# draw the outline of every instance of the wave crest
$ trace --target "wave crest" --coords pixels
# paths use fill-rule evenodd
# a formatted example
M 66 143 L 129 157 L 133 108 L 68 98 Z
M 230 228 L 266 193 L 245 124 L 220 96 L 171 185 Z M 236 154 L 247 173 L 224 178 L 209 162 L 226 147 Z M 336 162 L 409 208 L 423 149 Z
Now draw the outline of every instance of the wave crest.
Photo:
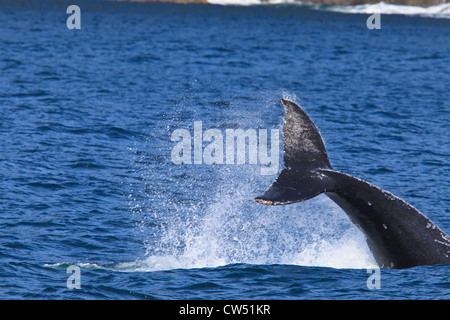
M 224 5 L 249 6 L 256 5 L 270 5 L 289 4 L 303 6 L 318 10 L 332 11 L 336 12 L 360 14 L 371 14 L 375 13 L 386 14 L 393 14 L 415 16 L 435 18 L 446 19 L 450 19 L 450 3 L 444 3 L 428 7 L 413 6 L 405 5 L 389 4 L 384 2 L 380 2 L 375 4 L 364 4 L 352 6 L 331 6 L 304 1 L 290 0 L 207 0 L 209 4 Z

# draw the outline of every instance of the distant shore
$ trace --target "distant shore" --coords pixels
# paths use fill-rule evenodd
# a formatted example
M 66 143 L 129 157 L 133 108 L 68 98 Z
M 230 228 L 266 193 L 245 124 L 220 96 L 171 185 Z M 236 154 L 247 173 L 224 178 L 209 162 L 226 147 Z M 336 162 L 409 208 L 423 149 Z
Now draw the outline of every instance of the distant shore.
M 118 1 L 139 2 L 168 2 L 175 3 L 192 4 L 206 4 L 209 2 L 205 0 L 116 0 Z
M 372 4 L 379 3 L 381 0 L 309 0 L 303 2 L 307 2 L 317 4 L 329 5 L 350 6 L 366 4 Z M 390 0 L 384 0 L 385 3 L 390 4 L 403 5 L 414 6 L 427 7 L 443 3 L 447 3 L 448 0 Z M 201 3 L 206 4 L 209 2 L 206 0 L 119 0 L 122 1 L 149 2 L 162 2 L 183 3 L 187 4 L 192 3 Z M 264 2 L 264 0 L 261 1 Z

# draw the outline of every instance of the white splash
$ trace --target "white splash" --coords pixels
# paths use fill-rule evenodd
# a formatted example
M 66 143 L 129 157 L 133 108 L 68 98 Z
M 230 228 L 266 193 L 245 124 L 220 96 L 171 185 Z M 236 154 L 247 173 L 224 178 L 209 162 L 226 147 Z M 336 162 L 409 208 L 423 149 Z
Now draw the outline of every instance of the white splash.
M 256 5 L 267 5 L 288 4 L 292 4 L 309 7 L 313 9 L 334 11 L 337 12 L 361 14 L 371 14 L 375 13 L 386 14 L 412 15 L 416 16 L 447 19 L 450 18 L 450 3 L 444 3 L 428 7 L 389 4 L 382 2 L 374 4 L 365 4 L 353 6 L 327 6 L 311 3 L 307 1 L 287 0 L 207 0 L 209 4 L 222 5 L 249 6 Z
M 352 6 L 332 6 L 327 8 L 327 10 L 332 11 L 347 13 L 364 14 L 371 14 L 375 13 L 386 14 L 391 14 L 406 15 L 426 17 L 449 19 L 450 17 L 450 3 L 445 3 L 428 7 L 411 6 L 403 5 L 387 4 L 383 2 L 373 4 L 367 4 Z
M 240 181 L 233 177 L 237 172 L 228 171 L 227 175 L 221 180 L 224 185 L 218 187 L 214 198 L 203 207 L 178 207 L 177 219 L 169 215 L 164 223 L 165 228 L 159 239 L 154 239 L 147 242 L 147 255 L 136 262 L 117 264 L 115 268 L 121 271 L 151 271 L 184 268 L 193 268 L 216 267 L 236 263 L 259 264 L 286 264 L 306 266 L 318 266 L 338 268 L 371 268 L 376 264 L 362 234 L 349 220 L 345 213 L 324 195 L 303 203 L 273 207 L 260 205 L 254 201 L 255 189 L 267 182 L 249 181 Z M 267 180 L 252 174 L 250 169 L 239 169 L 247 172 L 246 176 Z

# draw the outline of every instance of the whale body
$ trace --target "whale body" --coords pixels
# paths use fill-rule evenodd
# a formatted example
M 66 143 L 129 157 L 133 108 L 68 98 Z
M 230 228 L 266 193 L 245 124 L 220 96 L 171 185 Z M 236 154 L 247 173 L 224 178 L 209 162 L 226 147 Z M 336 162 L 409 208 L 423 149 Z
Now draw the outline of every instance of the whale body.
M 304 111 L 296 104 L 290 100 L 282 99 L 282 103 L 285 109 L 283 128 L 284 161 L 286 167 L 263 195 L 254 199 L 259 203 L 267 205 L 285 205 L 308 200 L 323 193 L 340 206 L 347 214 L 350 219 L 364 234 L 369 248 L 379 266 L 385 268 L 401 269 L 422 265 L 450 264 L 450 237 L 418 210 L 400 198 L 372 184 L 344 173 L 334 170 L 331 165 L 321 136 L 316 126 Z

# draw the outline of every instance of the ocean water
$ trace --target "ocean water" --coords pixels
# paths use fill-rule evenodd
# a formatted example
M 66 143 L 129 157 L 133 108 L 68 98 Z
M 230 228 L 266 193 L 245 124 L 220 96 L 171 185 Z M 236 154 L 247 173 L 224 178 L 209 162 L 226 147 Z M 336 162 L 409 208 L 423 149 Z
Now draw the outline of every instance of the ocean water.
M 268 208 L 252 200 L 263 193 L 278 174 L 261 175 L 264 162 L 208 164 L 203 155 L 199 164 L 174 164 L 173 151 L 178 142 L 170 138 L 177 128 L 189 133 L 193 140 L 190 160 L 196 158 L 194 123 L 201 123 L 204 134 L 209 128 L 225 134 L 227 129 L 282 130 L 283 114 L 280 98 L 291 98 L 304 108 L 320 129 L 333 167 L 384 188 L 411 203 L 444 230 L 450 232 L 449 193 L 450 127 L 450 20 L 439 16 L 381 14 L 381 29 L 367 29 L 368 12 L 358 14 L 334 12 L 340 8 L 320 8 L 291 4 L 245 6 L 76 1 L 81 10 L 81 30 L 66 27 L 68 1 L 0 1 L 0 299 L 403 299 L 450 299 L 450 266 L 429 266 L 400 270 L 379 270 L 379 289 L 368 285 L 375 263 L 362 234 L 333 202 L 324 196 L 293 205 Z M 281 142 L 279 149 L 271 149 L 280 156 L 276 172 L 283 170 Z

